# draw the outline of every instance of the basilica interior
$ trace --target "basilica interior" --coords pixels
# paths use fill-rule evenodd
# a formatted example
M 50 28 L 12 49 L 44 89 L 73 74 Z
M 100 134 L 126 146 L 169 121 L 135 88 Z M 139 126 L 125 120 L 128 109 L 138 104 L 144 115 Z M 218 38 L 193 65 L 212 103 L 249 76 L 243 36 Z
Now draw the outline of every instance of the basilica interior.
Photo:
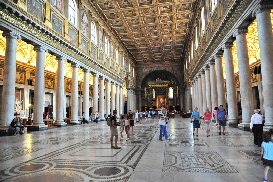
M 264 119 L 264 132 L 273 129 L 273 61 L 273 0 L 0 0 L 0 136 L 0 142 L 4 147 L 0 149 L 0 165 L 0 181 L 36 181 L 40 177 L 46 180 L 56 180 L 61 177 L 65 181 L 166 181 L 167 177 L 175 181 L 181 181 L 179 177 L 171 173 L 181 172 L 190 180 L 189 172 L 198 174 L 196 179 L 207 182 L 206 173 L 212 173 L 217 181 L 258 181 L 255 173 L 248 176 L 243 172 L 249 162 L 255 164 L 254 170 L 262 171 L 261 164 L 258 160 L 259 148 L 253 145 L 252 135 L 249 131 L 253 110 L 257 109 Z M 147 117 L 145 122 L 137 126 L 131 142 L 123 141 L 120 154 L 105 149 L 104 145 L 109 143 L 109 130 L 104 122 L 106 117 L 116 111 L 118 116 L 136 110 L 144 112 L 159 111 L 164 108 L 173 114 L 169 130 L 171 140 L 161 145 L 157 142 L 158 118 Z M 206 137 L 197 139 L 191 135 L 192 129 L 187 118 L 181 117 L 183 113 L 190 113 L 197 107 L 202 116 L 208 106 L 210 111 L 222 104 L 228 113 L 228 133 L 226 137 L 218 136 L 208 142 Z M 190 161 L 191 157 L 198 161 L 198 151 L 206 159 L 211 158 L 203 149 L 211 152 L 216 161 L 213 167 L 202 166 Z M 20 120 L 25 133 L 15 137 L 10 130 L 12 120 Z M 228 162 L 228 153 L 221 153 L 221 146 L 235 155 Z M 239 158 L 244 161 L 243 156 L 250 160 L 243 165 L 237 165 L 235 161 Z M 95 124 L 90 120 L 97 112 L 99 116 L 99 123 Z M 180 166 L 179 162 L 187 161 L 188 167 Z M 86 164 L 82 161 L 84 157 L 92 158 Z M 151 155 L 157 147 L 159 149 L 153 159 Z M 224 161 L 227 167 L 215 167 Z M 153 180 L 147 172 L 156 172 Z M 54 145 L 52 149 L 47 149 L 42 145 Z M 62 158 L 57 151 L 63 152 L 66 156 Z M 81 152 L 71 152 L 81 147 Z M 162 162 L 157 165 L 156 156 Z M 180 149 L 176 154 L 175 147 Z M 9 140 L 15 142 L 11 146 Z M 88 126 L 82 120 L 87 120 Z M 170 164 L 173 159 L 176 164 Z M 87 155 L 89 149 L 92 154 Z M 105 156 L 98 153 L 105 152 Z

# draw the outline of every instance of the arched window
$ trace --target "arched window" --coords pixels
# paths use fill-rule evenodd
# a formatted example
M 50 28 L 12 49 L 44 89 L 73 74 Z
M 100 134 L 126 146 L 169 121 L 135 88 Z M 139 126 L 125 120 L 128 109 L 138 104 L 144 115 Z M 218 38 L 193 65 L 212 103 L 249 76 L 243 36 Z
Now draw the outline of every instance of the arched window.
M 173 99 L 173 87 L 170 87 L 169 89 L 169 93 L 168 97 L 171 99 Z
M 96 34 L 97 36 L 96 26 L 94 22 L 91 22 L 91 40 L 95 45 L 96 43 L 96 36 L 97 38 Z
M 215 9 L 217 5 L 217 0 L 211 0 L 211 11 L 213 12 Z
M 105 36 L 104 49 L 105 52 L 108 57 L 109 55 L 109 41 L 107 36 Z
M 202 35 L 204 32 L 206 24 L 204 23 L 206 23 L 205 18 L 205 14 L 204 7 L 202 7 L 201 13 L 201 17 L 202 31 Z
M 68 18 L 69 22 L 73 24 L 75 26 L 77 26 L 77 11 L 76 4 L 74 0 L 69 0 L 68 11 Z

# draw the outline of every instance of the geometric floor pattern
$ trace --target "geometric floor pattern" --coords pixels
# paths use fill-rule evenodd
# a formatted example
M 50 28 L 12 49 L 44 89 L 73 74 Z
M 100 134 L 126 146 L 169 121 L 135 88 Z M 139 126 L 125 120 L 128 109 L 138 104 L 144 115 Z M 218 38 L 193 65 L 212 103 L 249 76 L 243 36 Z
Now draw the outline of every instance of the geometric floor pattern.
M 165 158 L 163 164 L 163 172 L 183 172 L 214 173 L 238 173 L 238 171 L 225 160 L 216 152 L 212 151 L 194 151 L 190 152 L 165 152 Z
M 57 128 L 53 128 L 45 131 L 27 132 L 22 135 L 14 136 L 0 137 L 0 181 L 7 182 L 56 182 L 68 182 L 72 181 L 95 182 L 110 181 L 125 182 L 162 182 L 170 181 L 174 182 L 187 181 L 209 182 L 213 181 L 217 182 L 244 181 L 261 181 L 263 174 L 263 167 L 260 158 L 260 153 L 261 149 L 253 144 L 253 138 L 252 133 L 240 130 L 231 127 L 227 127 L 226 135 L 219 135 L 216 126 L 211 127 L 211 137 L 206 137 L 205 128 L 204 124 L 201 124 L 198 137 L 192 135 L 192 125 L 189 120 L 176 115 L 176 117 L 169 120 L 168 131 L 170 140 L 158 141 L 159 131 L 158 118 L 144 120 L 139 124 L 135 125 L 133 133 L 131 130 L 129 140 L 119 138 L 118 144 L 122 149 L 110 149 L 110 130 L 105 121 L 94 123 Z M 273 180 L 273 175 L 270 169 L 268 178 Z

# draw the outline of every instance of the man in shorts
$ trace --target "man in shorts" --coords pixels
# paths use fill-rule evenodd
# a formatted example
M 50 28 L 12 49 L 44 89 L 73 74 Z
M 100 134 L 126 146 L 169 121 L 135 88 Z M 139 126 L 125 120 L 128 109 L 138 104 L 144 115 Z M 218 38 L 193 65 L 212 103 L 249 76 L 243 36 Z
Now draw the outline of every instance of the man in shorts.
M 110 140 L 111 144 L 111 148 L 118 149 L 119 149 L 122 148 L 117 146 L 118 136 L 118 132 L 117 125 L 115 125 L 117 119 L 116 114 L 117 116 L 117 112 L 115 109 L 113 112 L 113 116 L 111 116 L 111 121 L 112 125 L 110 127 L 111 135 Z M 114 143 L 116 144 L 114 146 L 113 144 L 113 138 L 115 137 Z
M 219 127 L 218 125 L 219 131 L 219 135 L 221 135 L 221 125 L 223 129 L 223 135 L 225 135 L 225 129 L 227 118 L 227 112 L 226 112 L 224 108 L 223 110 L 223 105 L 220 105 L 217 112 L 217 117 L 218 123 Z

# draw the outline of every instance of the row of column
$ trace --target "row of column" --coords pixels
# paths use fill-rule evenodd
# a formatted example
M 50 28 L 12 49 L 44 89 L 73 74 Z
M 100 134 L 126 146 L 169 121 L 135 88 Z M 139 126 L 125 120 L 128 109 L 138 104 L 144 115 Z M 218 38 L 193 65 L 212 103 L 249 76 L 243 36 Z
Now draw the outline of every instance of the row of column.
M 237 124 L 238 116 L 236 89 L 234 74 L 234 69 L 232 53 L 233 42 L 227 42 L 223 48 L 223 50 L 215 55 L 213 60 L 211 60 L 209 64 L 205 65 L 204 67 L 192 81 L 193 107 L 198 107 L 201 115 L 205 112 L 206 107 L 209 107 L 212 111 L 216 106 L 223 105 L 226 109 L 226 102 L 228 108 L 229 124 Z M 263 9 L 256 12 L 256 16 L 258 24 L 258 36 L 260 48 L 261 69 L 262 79 L 262 86 L 259 91 L 264 101 L 261 107 L 265 116 L 265 123 L 267 130 L 273 126 L 273 97 L 271 93 L 273 89 L 273 76 L 272 72 L 273 68 L 273 38 L 271 18 L 269 9 Z M 248 52 L 246 35 L 247 31 L 247 27 L 243 29 L 238 29 L 234 35 L 236 36 L 237 55 L 238 59 L 239 75 L 241 99 L 242 115 L 242 127 L 249 127 L 250 119 L 254 109 L 252 90 L 251 76 L 250 72 Z M 224 55 L 225 60 L 226 84 L 224 84 L 222 61 L 222 55 Z
M 0 125 L 0 129 L 7 129 L 14 117 L 15 86 L 16 78 L 16 60 L 17 42 L 20 38 L 19 34 L 9 31 L 5 31 L 2 35 L 6 37 L 6 49 L 5 53 L 3 83 L 1 120 Z M 92 73 L 94 78 L 93 86 L 93 112 L 98 111 L 100 114 L 100 119 L 104 119 L 104 114 L 110 114 L 111 111 L 116 110 L 120 114 L 124 112 L 123 109 L 123 87 L 114 83 L 115 82 L 110 83 L 110 80 L 105 78 L 102 76 L 99 77 L 97 73 Z M 33 125 L 37 127 L 40 130 L 47 129 L 47 125 L 44 124 L 43 119 L 43 114 L 44 82 L 44 70 L 45 54 L 47 51 L 46 47 L 40 46 L 35 46 L 35 51 L 37 52 L 36 61 L 34 97 Z M 60 126 L 64 126 L 68 125 L 64 121 L 65 113 L 66 99 L 64 77 L 65 76 L 64 69 L 64 63 L 67 59 L 61 56 L 57 56 L 58 64 L 56 98 L 56 120 L 54 125 Z M 72 82 L 71 105 L 71 124 L 80 124 L 78 116 L 79 105 L 78 100 L 78 71 L 79 65 L 72 63 L 73 71 Z M 83 113 L 89 113 L 89 70 L 84 69 L 83 103 Z M 112 84 L 111 92 L 112 94 L 110 98 L 110 85 Z M 104 83 L 106 80 L 106 90 L 104 87 Z M 116 86 L 116 96 L 114 92 Z M 100 83 L 98 83 L 98 79 L 100 79 Z M 109 106 L 111 101 L 111 107 Z

